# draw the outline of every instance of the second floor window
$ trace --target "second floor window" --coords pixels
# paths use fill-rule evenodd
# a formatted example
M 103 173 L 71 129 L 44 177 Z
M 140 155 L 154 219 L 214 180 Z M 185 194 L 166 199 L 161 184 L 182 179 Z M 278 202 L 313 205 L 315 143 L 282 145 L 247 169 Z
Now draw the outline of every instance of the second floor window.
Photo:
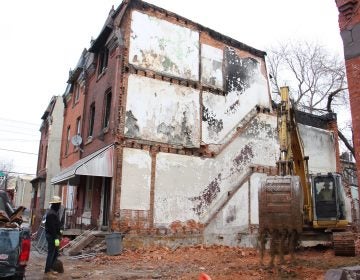
M 94 125 L 95 117 L 95 105 L 94 103 L 90 106 L 90 110 L 89 127 L 88 136 L 91 137 L 93 136 Z
M 103 47 L 99 54 L 98 59 L 98 75 L 99 75 L 104 72 L 108 64 L 108 61 L 109 51 L 107 47 Z
M 78 117 L 76 123 L 76 133 L 77 135 L 81 135 L 81 117 Z
M 80 95 L 80 85 L 78 84 L 75 85 L 74 96 L 74 104 L 75 104 L 79 101 Z
M 66 155 L 67 155 L 69 151 L 70 139 L 70 126 L 68 126 L 67 130 L 66 139 L 65 154 Z
M 111 91 L 107 93 L 106 92 L 104 103 L 104 113 L 103 124 L 103 128 L 108 128 L 109 126 L 110 115 L 111 105 L 111 100 L 112 96 Z

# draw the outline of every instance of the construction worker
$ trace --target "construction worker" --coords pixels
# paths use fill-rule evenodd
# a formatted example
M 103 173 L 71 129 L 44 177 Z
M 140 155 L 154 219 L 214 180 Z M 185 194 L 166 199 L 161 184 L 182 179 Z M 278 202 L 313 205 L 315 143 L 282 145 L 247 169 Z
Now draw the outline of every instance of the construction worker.
M 330 186 L 328 182 L 325 182 L 324 184 L 324 188 L 322 189 L 321 190 L 319 194 L 319 200 L 330 201 L 333 199 L 332 193 L 332 189 L 331 191 Z
M 59 253 L 60 239 L 61 234 L 60 232 L 61 228 L 61 224 L 58 213 L 61 205 L 61 200 L 59 196 L 54 196 L 51 202 L 49 202 L 51 206 L 49 210 L 46 215 L 45 228 L 46 238 L 48 246 L 48 251 L 45 268 L 45 279 L 56 279 L 57 272 L 53 270 L 54 265 L 57 259 Z

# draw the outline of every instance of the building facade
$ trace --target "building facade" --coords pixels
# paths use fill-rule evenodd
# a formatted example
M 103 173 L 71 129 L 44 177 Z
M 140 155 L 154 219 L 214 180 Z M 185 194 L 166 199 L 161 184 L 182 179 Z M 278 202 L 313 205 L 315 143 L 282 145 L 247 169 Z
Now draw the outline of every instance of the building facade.
M 63 186 L 63 200 L 70 201 L 67 220 L 69 227 L 97 228 L 125 231 L 145 244 L 146 236 L 154 242 L 167 241 L 175 237 L 181 239 L 183 244 L 200 242 L 250 246 L 256 243 L 252 233 L 256 232 L 258 221 L 258 189 L 265 176 L 276 173 L 276 162 L 279 156 L 279 146 L 277 136 L 277 116 L 272 110 L 269 84 L 265 61 L 265 53 L 173 13 L 139 0 L 122 1 L 117 10 L 111 10 L 103 28 L 88 50 L 84 51 L 78 64 L 70 74 L 68 89 L 64 96 L 65 107 L 62 143 L 60 161 L 62 170 L 51 180 L 53 184 Z M 334 130 L 329 125 L 321 128 L 304 123 L 300 128 L 305 144 L 305 152 L 310 155 L 309 167 L 311 172 L 335 172 L 338 168 L 338 148 Z M 314 136 L 320 141 L 316 146 L 313 141 Z
M 32 195 L 33 193 L 31 204 L 31 222 L 32 230 L 36 231 L 46 210 L 49 206 L 49 202 L 53 195 L 59 195 L 59 187 L 51 185 L 50 181 L 60 170 L 59 158 L 62 135 L 63 117 L 63 111 L 64 105 L 61 96 L 53 96 L 50 101 L 48 106 L 41 118 L 42 122 L 40 129 L 41 136 L 40 138 L 37 167 L 36 176 L 31 182 L 33 188 Z

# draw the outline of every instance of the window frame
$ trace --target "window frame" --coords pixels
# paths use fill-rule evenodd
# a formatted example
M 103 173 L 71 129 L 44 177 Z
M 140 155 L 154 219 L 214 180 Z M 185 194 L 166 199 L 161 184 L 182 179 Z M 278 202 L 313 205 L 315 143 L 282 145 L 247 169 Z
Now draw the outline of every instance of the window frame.
M 90 112 L 89 121 L 88 138 L 89 138 L 93 137 L 94 131 L 95 114 L 95 102 L 93 102 L 90 106 Z
M 98 76 L 101 76 L 105 71 L 107 69 L 109 56 L 109 50 L 105 45 L 100 51 L 98 54 Z
M 106 92 L 104 98 L 104 106 L 103 119 L 102 128 L 104 129 L 108 129 L 110 124 L 111 107 L 112 99 L 112 91 L 110 90 Z
M 79 116 L 76 120 L 76 135 L 81 135 L 81 116 Z
M 68 125 L 66 135 L 65 151 L 65 156 L 69 154 L 70 140 L 70 129 L 71 129 L 70 125 Z

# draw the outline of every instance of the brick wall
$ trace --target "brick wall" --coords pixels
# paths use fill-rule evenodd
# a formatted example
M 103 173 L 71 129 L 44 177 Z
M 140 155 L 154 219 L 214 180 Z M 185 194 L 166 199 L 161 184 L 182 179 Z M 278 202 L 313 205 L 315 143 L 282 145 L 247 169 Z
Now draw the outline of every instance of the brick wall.
M 339 23 L 340 31 L 344 46 L 344 52 L 347 76 L 351 110 L 354 139 L 355 156 L 357 168 L 358 184 L 360 179 L 360 112 L 359 108 L 360 104 L 360 0 L 335 0 L 339 11 Z

